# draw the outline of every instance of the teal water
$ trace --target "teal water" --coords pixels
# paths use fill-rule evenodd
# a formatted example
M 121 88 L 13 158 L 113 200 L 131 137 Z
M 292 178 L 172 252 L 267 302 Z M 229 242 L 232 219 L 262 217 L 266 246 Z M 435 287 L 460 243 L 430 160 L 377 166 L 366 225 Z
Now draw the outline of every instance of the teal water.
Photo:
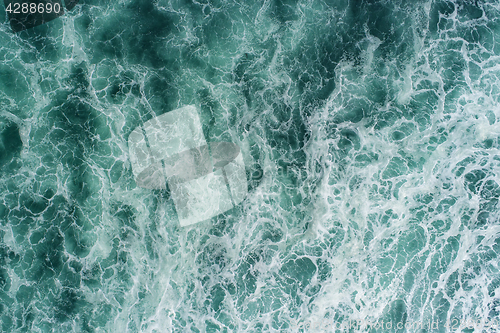
M 0 123 L 0 324 L 2 332 L 498 332 L 500 305 L 500 5 L 497 1 L 465 0 L 446 1 L 290 0 L 234 1 L 201 0 L 84 0 L 60 18 L 14 35 L 0 5 Z M 168 191 L 140 189 L 134 182 L 126 138 L 135 127 L 156 116 L 189 104 L 199 105 L 206 140 L 235 142 L 244 151 L 250 192 L 242 204 L 210 221 L 180 228 L 175 209 Z

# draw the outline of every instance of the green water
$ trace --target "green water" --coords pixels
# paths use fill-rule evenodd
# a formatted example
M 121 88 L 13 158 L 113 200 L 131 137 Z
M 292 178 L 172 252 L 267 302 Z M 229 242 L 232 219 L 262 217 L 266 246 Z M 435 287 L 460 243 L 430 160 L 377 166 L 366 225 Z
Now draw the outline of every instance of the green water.
M 290 0 L 234 1 L 199 0 L 83 0 L 64 16 L 26 31 L 12 33 L 4 6 L 0 6 L 0 126 L 0 332 L 498 332 L 500 306 L 500 5 L 497 1 L 465 0 L 446 1 Z M 244 154 L 250 193 L 239 206 L 206 222 L 180 228 L 170 192 L 136 187 L 126 140 L 133 129 L 156 116 L 190 104 L 199 106 L 206 141 L 238 143 Z

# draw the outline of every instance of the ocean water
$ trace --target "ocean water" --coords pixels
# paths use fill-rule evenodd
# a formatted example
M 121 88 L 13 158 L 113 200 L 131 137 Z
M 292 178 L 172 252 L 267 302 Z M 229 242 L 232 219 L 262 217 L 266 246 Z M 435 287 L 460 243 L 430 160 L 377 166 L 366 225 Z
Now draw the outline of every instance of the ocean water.
M 330 0 L 197 0 L 83 0 L 62 16 L 43 25 L 13 34 L 4 7 L 0 5 L 0 180 L 0 332 L 499 332 L 500 304 L 500 2 L 491 0 Z M 249 193 L 240 205 L 207 221 L 181 228 L 169 190 L 149 190 L 136 186 L 126 140 L 133 129 L 152 118 L 187 105 L 197 105 L 207 141 L 236 143 L 244 154 Z

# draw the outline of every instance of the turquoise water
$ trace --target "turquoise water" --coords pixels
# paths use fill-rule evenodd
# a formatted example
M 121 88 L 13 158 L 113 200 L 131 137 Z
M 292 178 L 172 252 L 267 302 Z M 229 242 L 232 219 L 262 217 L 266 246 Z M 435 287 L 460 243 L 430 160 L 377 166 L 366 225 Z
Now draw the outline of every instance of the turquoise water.
M 0 127 L 0 323 L 2 332 L 498 332 L 500 305 L 500 4 L 496 1 L 265 0 L 261 1 L 85 0 L 63 16 L 48 23 L 16 34 L 12 33 L 4 8 L 0 6 Z M 244 152 L 250 193 L 239 206 L 206 222 L 181 228 L 168 191 L 137 188 L 131 169 L 127 139 L 133 129 L 153 117 L 190 104 L 199 106 L 206 140 L 235 142 Z

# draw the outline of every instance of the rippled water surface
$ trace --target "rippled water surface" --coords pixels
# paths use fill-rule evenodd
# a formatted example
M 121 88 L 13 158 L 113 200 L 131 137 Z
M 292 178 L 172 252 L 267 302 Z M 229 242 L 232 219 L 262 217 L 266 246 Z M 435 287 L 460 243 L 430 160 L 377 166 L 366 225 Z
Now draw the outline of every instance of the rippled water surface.
M 13 34 L 2 5 L 0 30 L 0 323 L 2 332 L 496 332 L 500 308 L 500 3 L 492 0 L 419 1 L 320 0 L 198 0 L 83 0 L 64 16 L 37 27 Z M 169 191 L 138 188 L 132 172 L 127 139 L 133 129 L 156 116 L 187 105 L 197 105 L 206 141 L 236 143 L 244 154 L 249 191 L 243 203 L 207 221 L 181 228 Z

